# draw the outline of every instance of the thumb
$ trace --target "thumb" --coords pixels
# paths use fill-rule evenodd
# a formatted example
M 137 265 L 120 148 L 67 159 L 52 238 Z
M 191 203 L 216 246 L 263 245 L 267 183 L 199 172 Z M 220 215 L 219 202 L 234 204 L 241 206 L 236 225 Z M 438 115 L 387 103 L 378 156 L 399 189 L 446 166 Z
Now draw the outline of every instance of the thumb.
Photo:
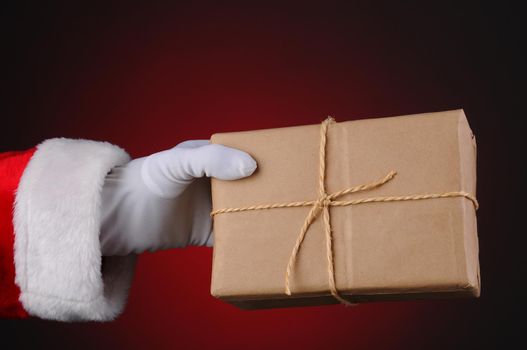
M 247 152 L 217 144 L 208 144 L 199 147 L 182 150 L 178 150 L 182 155 L 179 163 L 174 163 L 174 175 L 176 180 L 187 180 L 204 176 L 217 178 L 223 180 L 234 180 L 249 176 L 257 169 L 257 163 Z
M 144 182 L 151 191 L 164 198 L 173 198 L 180 194 L 194 179 L 206 176 L 213 177 L 223 180 L 236 180 L 251 175 L 256 169 L 257 163 L 249 154 L 240 150 L 217 144 L 204 144 L 200 146 L 195 143 L 194 147 L 175 147 L 171 149 L 156 153 L 145 158 L 141 171 Z

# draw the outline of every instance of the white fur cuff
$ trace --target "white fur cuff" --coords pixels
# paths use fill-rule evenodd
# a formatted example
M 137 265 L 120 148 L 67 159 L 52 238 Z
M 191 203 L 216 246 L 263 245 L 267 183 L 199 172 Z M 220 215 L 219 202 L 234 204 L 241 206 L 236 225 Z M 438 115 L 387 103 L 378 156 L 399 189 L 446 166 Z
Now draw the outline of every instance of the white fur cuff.
M 136 255 L 102 258 L 99 239 L 101 215 L 101 193 L 106 175 L 112 167 L 127 163 L 131 158 L 123 149 L 110 143 L 79 139 L 55 138 L 40 143 L 23 174 L 16 193 L 14 213 L 16 282 L 21 290 L 20 299 L 25 309 L 32 315 L 47 319 L 64 320 L 112 320 L 123 310 L 133 275 Z

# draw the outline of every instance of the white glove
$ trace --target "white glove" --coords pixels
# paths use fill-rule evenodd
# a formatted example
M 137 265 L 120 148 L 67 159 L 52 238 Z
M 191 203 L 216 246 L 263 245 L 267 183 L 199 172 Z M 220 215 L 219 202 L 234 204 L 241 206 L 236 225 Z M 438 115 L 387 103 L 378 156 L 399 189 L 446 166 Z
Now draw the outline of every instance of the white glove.
M 171 149 L 133 160 L 124 166 L 115 167 L 107 174 L 102 193 L 101 213 L 102 217 L 100 238 L 102 252 L 104 256 L 121 255 L 189 246 L 213 245 L 211 210 L 210 176 L 224 180 L 235 180 L 251 175 L 257 167 L 255 160 L 246 152 L 216 144 L 210 144 L 208 140 L 192 140 L 181 143 Z

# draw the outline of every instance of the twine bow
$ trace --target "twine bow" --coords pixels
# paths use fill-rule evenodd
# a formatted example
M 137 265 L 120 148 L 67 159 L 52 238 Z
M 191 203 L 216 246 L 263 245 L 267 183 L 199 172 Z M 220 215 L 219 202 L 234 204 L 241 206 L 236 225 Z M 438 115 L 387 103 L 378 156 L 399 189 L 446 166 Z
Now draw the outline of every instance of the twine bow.
M 344 189 L 334 193 L 328 194 L 325 187 L 326 165 L 326 151 L 327 131 L 330 124 L 336 121 L 329 117 L 321 123 L 320 136 L 319 165 L 319 196 L 317 200 L 257 205 L 242 207 L 217 209 L 211 212 L 211 216 L 220 214 L 254 210 L 312 206 L 304 222 L 296 241 L 288 262 L 285 277 L 285 294 L 291 295 L 290 279 L 301 245 L 310 226 L 321 212 L 324 220 L 324 232 L 326 240 L 326 254 L 328 265 L 328 280 L 330 292 L 335 299 L 346 305 L 354 305 L 341 296 L 336 288 L 330 217 L 329 206 L 345 206 L 376 202 L 387 202 L 432 199 L 458 197 L 464 197 L 472 202 L 477 211 L 479 205 L 476 198 L 467 192 L 460 191 L 402 196 L 373 197 L 343 201 L 334 200 L 347 194 L 371 190 L 381 186 L 393 179 L 397 173 L 393 169 L 383 178 L 374 182 Z

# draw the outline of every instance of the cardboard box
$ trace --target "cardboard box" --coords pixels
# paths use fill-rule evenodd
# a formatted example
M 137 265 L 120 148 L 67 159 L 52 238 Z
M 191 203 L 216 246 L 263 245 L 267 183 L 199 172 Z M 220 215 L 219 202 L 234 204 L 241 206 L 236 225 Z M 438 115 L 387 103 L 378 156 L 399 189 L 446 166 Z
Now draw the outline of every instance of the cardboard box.
M 341 206 L 329 206 L 335 284 L 340 296 L 351 302 L 459 296 L 479 296 L 480 288 L 476 215 L 476 205 L 464 195 L 441 198 L 383 201 Z M 351 201 L 367 198 L 380 198 L 452 193 L 476 194 L 476 142 L 463 110 L 329 123 L 325 148 L 325 187 L 328 194 L 347 188 L 377 181 L 393 170 L 398 172 L 391 180 L 373 189 L 344 195 L 334 200 Z M 284 294 L 286 269 L 302 226 L 312 206 L 303 206 L 221 213 L 214 215 L 214 230 L 215 238 L 211 292 L 213 296 L 243 308 L 260 308 L 339 303 L 330 292 L 325 227 L 322 212 L 309 226 L 289 276 L 291 295 Z M 212 180 L 213 211 L 265 204 L 316 201 L 319 197 L 319 181 L 321 124 L 282 128 L 213 134 L 211 142 L 241 149 L 251 154 L 258 164 L 258 170 L 250 177 L 235 181 Z

